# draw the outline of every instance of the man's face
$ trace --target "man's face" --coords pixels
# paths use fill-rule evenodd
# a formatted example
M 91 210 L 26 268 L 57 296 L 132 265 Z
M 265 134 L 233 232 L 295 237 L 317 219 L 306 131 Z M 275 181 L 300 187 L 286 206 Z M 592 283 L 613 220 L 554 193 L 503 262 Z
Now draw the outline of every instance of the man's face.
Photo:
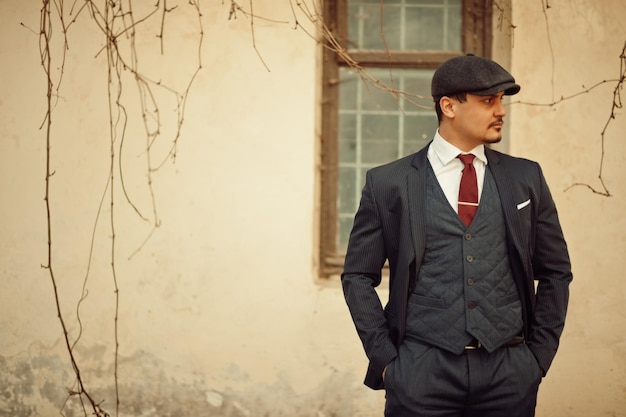
M 503 119 L 506 114 L 502 100 L 505 92 L 500 92 L 493 95 L 487 96 L 482 96 L 467 94 L 467 101 L 463 102 L 453 99 L 454 103 L 454 128 L 460 140 L 470 149 L 481 144 L 491 144 L 500 142 L 502 138 Z

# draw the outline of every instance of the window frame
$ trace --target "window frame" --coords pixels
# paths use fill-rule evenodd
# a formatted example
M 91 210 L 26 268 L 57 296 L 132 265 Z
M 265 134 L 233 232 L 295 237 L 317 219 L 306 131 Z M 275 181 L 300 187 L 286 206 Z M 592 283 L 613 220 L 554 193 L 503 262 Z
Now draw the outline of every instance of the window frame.
M 321 135 L 320 178 L 320 190 L 321 196 L 319 229 L 319 278 L 330 278 L 338 275 L 342 272 L 345 253 L 337 251 L 336 238 L 338 226 L 338 211 L 337 207 L 339 154 L 339 67 L 350 65 L 327 42 L 322 49 Z M 347 8 L 348 0 L 322 0 L 324 21 L 327 28 L 349 58 L 363 67 L 427 69 L 434 69 L 447 59 L 466 53 L 473 53 L 480 56 L 491 57 L 493 0 L 462 0 L 462 51 L 449 52 L 419 51 L 394 52 L 365 50 L 349 50 L 347 46 L 348 22 Z

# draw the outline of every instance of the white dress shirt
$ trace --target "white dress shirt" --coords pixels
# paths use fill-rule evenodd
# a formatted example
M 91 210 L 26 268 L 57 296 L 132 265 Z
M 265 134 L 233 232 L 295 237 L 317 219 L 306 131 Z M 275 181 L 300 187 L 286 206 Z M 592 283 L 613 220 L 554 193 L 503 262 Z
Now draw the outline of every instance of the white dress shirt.
M 456 157 L 460 154 L 470 153 L 476 156 L 473 162 L 476 171 L 478 188 L 479 201 L 482 194 L 483 184 L 487 160 L 485 156 L 484 145 L 480 145 L 476 147 L 469 152 L 463 152 L 445 140 L 437 130 L 433 140 L 428 150 L 427 156 L 437 179 L 445 195 L 453 209 L 458 213 L 458 197 L 461 177 L 464 164 Z

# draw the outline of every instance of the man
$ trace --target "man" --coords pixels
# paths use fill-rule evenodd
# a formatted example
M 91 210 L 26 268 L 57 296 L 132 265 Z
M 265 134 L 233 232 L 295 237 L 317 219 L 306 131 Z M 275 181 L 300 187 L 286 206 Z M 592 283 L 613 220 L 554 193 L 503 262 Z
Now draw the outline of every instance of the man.
M 511 75 L 496 62 L 468 54 L 448 60 L 434 72 L 431 89 L 440 126 L 431 143 L 417 153 L 369 171 L 349 241 L 342 281 L 345 298 L 370 363 L 364 383 L 374 389 L 386 389 L 386 417 L 526 417 L 534 415 L 538 386 L 554 358 L 564 324 L 572 276 L 568 252 L 552 197 L 538 163 L 502 154 L 486 146 L 501 141 L 505 110 L 502 99 L 521 90 Z M 374 289 L 381 283 L 381 272 L 386 260 L 389 266 L 389 299 L 384 309 Z

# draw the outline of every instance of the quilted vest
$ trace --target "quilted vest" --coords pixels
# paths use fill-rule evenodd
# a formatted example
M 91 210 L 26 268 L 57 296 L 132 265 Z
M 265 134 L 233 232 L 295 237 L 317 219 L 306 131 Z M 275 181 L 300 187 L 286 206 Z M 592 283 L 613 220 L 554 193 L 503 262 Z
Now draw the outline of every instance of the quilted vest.
M 409 299 L 406 337 L 424 342 L 458 354 L 475 338 L 480 341 L 487 351 L 491 352 L 522 331 L 522 308 L 511 270 L 507 251 L 505 222 L 497 189 L 489 168 L 485 173 L 485 179 L 479 207 L 471 226 L 466 227 L 448 202 L 432 170 L 428 168 L 426 206 L 426 248 L 423 262 L 419 270 L 414 290 Z

